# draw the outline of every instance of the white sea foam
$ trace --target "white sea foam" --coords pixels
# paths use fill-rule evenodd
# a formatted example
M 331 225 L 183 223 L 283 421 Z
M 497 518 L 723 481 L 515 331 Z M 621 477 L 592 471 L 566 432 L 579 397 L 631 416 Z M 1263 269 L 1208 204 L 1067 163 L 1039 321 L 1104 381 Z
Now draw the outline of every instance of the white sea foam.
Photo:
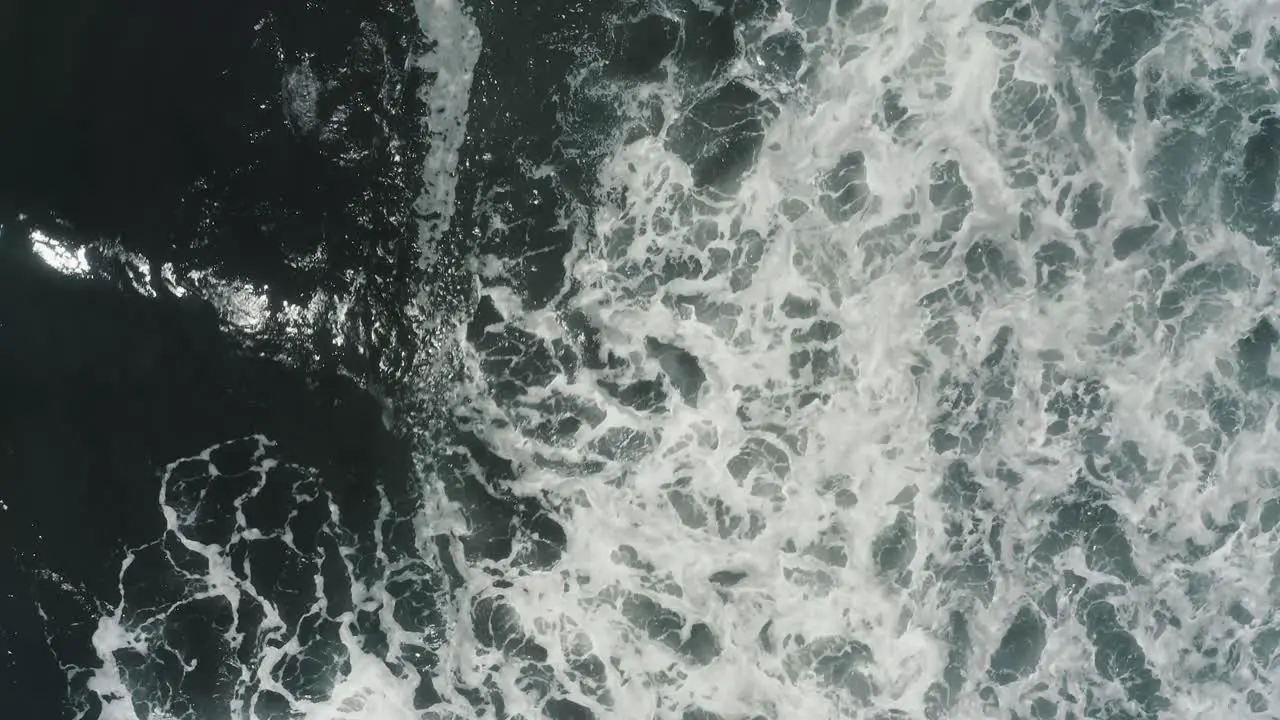
M 1264 241 L 1221 216 L 1224 187 L 1241 145 L 1203 146 L 1204 197 L 1174 194 L 1154 176 L 1175 122 L 1142 108 L 1144 91 L 1167 99 L 1185 84 L 1246 116 L 1250 95 L 1275 98 L 1262 42 L 1277 20 L 1262 6 L 1215 6 L 1152 18 L 1152 47 L 1143 49 L 1141 12 L 1098 3 L 1050 4 L 1031 20 L 983 22 L 974 3 L 871 3 L 805 31 L 811 70 L 768 126 L 756 165 L 729 197 L 699 197 L 689 167 L 663 143 L 698 93 L 675 69 L 657 85 L 617 88 L 621 104 L 656 95 L 670 112 L 661 136 L 620 145 L 599 179 L 622 204 L 600 203 L 570 256 L 566 308 L 579 309 L 624 369 L 574 368 L 514 399 L 496 396 L 482 379 L 465 399 L 479 433 L 520 468 L 518 491 L 547 499 L 564 518 L 569 548 L 552 571 L 503 573 L 505 589 L 474 575 L 474 596 L 500 595 L 577 702 L 604 717 L 674 717 L 697 709 L 725 717 L 865 717 L 897 709 L 910 717 L 1045 717 L 1118 711 L 1192 718 L 1276 706 L 1271 580 L 1277 539 L 1262 514 L 1274 487 L 1275 386 L 1246 387 L 1236 345 L 1273 306 L 1276 275 Z M 668 374 L 668 390 L 683 382 L 652 348 L 654 339 L 692 355 L 705 378 L 695 402 L 673 392 L 659 411 L 639 411 L 602 387 Z M 489 289 L 509 326 L 553 344 L 577 335 L 546 312 L 514 313 L 501 279 Z M 823 180 L 849 153 L 862 153 L 865 201 L 842 216 Z M 570 437 L 545 438 L 538 423 L 565 406 L 590 419 Z M 1107 61 L 1137 65 L 1136 100 L 1096 79 Z M 480 670 L 498 662 L 488 650 L 457 642 L 454 663 Z M 1237 61 L 1241 97 L 1226 97 L 1205 75 Z M 512 689 L 508 708 L 537 705 L 536 691 Z M 595 657 L 602 677 L 587 683 L 575 660 Z M 906 115 L 891 127 L 883 120 L 891 93 Z M 666 644 L 653 627 L 670 616 L 678 638 Z M 769 29 L 784 31 L 802 14 L 794 4 Z M 689 649 L 701 632 L 713 636 L 718 653 Z M 742 63 L 735 70 L 754 87 L 767 82 Z M 474 678 L 507 677 L 518 658 Z M 670 268 L 692 259 L 700 270 L 678 278 Z M 1182 211 L 1152 217 L 1148 200 Z M 1254 39 L 1223 60 L 1245 28 Z M 1105 47 L 1133 42 L 1131 57 Z
M 417 208 L 425 217 L 421 224 L 419 242 L 424 268 L 438 260 L 438 244 L 449 227 L 454 208 L 458 154 L 466 135 L 468 104 L 473 72 L 481 51 L 481 40 L 476 26 L 456 0 L 416 0 L 415 4 L 423 31 L 432 43 L 418 65 L 432 77 L 425 96 L 427 114 L 423 122 L 429 144 L 423 171 L 424 191 Z

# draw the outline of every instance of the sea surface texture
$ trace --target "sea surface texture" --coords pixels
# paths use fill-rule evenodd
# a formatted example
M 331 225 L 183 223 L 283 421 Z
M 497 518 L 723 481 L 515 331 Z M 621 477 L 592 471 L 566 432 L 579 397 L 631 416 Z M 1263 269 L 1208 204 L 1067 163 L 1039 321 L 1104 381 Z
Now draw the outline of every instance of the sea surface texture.
M 1280 718 L 1280 154 L 1280 5 L 1262 0 L 438 0 L 319 3 L 280 0 L 243 8 L 106 11 L 98 4 L 18 13 L 6 51 L 32 68 L 1 103 L 0 358 L 0 676 L 15 719 L 152 720 L 1208 720 Z

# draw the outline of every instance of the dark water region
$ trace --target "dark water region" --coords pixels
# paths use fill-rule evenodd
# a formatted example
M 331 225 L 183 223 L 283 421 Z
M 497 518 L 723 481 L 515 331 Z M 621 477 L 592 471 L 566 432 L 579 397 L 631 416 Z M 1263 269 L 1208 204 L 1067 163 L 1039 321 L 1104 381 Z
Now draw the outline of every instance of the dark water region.
M 602 150 L 555 147 L 571 65 L 611 39 L 604 31 L 605 8 L 585 3 L 480 5 L 474 13 L 486 42 L 472 94 L 471 129 L 459 163 L 457 222 L 444 244 L 446 261 L 424 276 L 417 268 L 415 211 L 427 145 L 422 94 L 433 80 L 413 64 L 429 46 L 410 2 L 347 3 L 274 1 L 197 6 L 152 2 L 13 3 L 0 12 L 0 288 L 0 594 L 0 704 L 16 718 L 56 718 L 67 714 L 65 664 L 95 666 L 89 640 L 97 621 L 119 599 L 118 571 L 126 549 L 155 540 L 163 529 L 156 498 L 164 465 L 234 438 L 257 433 L 273 439 L 282 460 L 314 469 L 347 510 L 376 505 L 375 488 L 407 501 L 414 481 L 413 437 L 421 430 L 417 369 L 428 360 L 412 300 L 423 290 L 446 311 L 465 308 L 468 280 L 461 264 L 487 230 L 476 198 L 506 182 L 505 207 L 532 230 L 486 250 L 523 258 L 531 301 L 546 301 L 570 238 L 554 229 L 563 188 L 586 189 L 590 162 Z M 531 507 L 466 486 L 459 493 L 494 520 L 478 528 L 471 550 L 500 557 L 509 552 L 513 513 L 547 537 L 559 534 Z M 84 247 L 88 268 L 73 277 L 46 266 L 34 253 L 33 231 L 71 251 Z M 219 301 L 227 287 L 242 288 L 261 303 L 259 323 L 235 323 L 236 306 Z M 564 171 L 536 186 L 512 187 L 524 163 L 552 163 Z M 500 487 L 505 462 L 477 445 L 472 451 Z M 288 318 L 289 307 L 318 308 L 300 320 Z
M 400 372 L 411 360 L 414 336 L 390 310 L 403 308 L 416 288 L 408 274 L 414 234 L 407 210 L 419 187 L 422 160 L 420 91 L 424 80 L 409 62 L 424 50 L 410 2 L 344 5 L 272 1 L 196 9 L 151 2 L 83 3 L 54 10 L 38 3 L 16 3 L 7 8 L 0 48 L 6 72 L 0 83 L 0 137 L 6 160 L 0 174 L 0 209 L 12 233 L 14 217 L 25 216 L 34 227 L 85 241 L 106 240 L 147 259 L 154 293 L 169 295 L 159 270 L 167 262 L 179 278 L 196 271 L 267 287 L 271 303 L 307 303 L 317 291 L 354 300 L 358 309 L 343 327 L 313 328 L 323 371 L 345 370 L 358 377 Z
M 101 284 L 66 279 L 7 256 L 0 272 L 0 385 L 6 401 L 0 417 L 0 468 L 6 509 L 0 531 L 5 592 L 3 611 L 3 702 L 17 717 L 54 718 L 66 684 L 45 641 L 47 632 L 63 661 L 92 665 L 86 642 L 98 619 L 97 602 L 115 603 L 117 575 L 123 549 L 155 540 L 163 529 L 157 506 L 157 473 L 166 463 L 222 440 L 257 431 L 277 440 L 288 460 L 317 468 L 333 493 L 358 507 L 378 502 L 373 487 L 406 482 L 411 469 L 408 444 L 384 428 L 380 404 L 350 379 L 335 375 L 306 375 L 275 361 L 248 354 L 220 330 L 214 313 L 132 297 Z M 50 619 L 41 623 L 34 602 Z
M 117 577 L 124 550 L 156 539 L 163 528 L 157 503 L 158 475 L 167 463 L 232 438 L 259 432 L 273 439 L 286 460 L 315 469 L 348 509 L 376 504 L 375 487 L 402 496 L 413 480 L 409 440 L 384 423 L 384 408 L 368 387 L 389 396 L 410 376 L 417 357 L 414 318 L 403 310 L 418 289 L 411 206 L 422 180 L 421 75 L 411 64 L 425 46 L 410 2 L 270 2 L 193 4 L 155 2 L 7 3 L 0 11 L 0 356 L 0 694 L 6 717 L 40 719 L 64 717 L 67 679 L 57 662 L 95 666 L 89 641 L 99 615 L 118 600 Z M 235 327 L 205 293 L 231 281 L 254 289 L 269 308 L 265 322 L 247 329 Z M 32 230 L 87 251 L 91 277 L 67 277 L 46 266 L 32 251 Z M 278 314 L 289 303 L 306 307 L 316 297 L 320 310 L 301 323 L 286 323 Z

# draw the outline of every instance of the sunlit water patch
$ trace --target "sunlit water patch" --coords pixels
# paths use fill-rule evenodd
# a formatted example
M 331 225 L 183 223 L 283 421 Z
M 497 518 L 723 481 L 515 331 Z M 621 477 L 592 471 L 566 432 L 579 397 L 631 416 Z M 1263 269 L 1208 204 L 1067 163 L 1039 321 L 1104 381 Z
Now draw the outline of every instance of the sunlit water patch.
M 234 717 L 850 718 L 1265 718 L 1278 711 L 1280 488 L 1275 239 L 1278 213 L 1277 13 L 1260 3 L 941 2 L 932 4 L 795 0 L 776 8 L 765 2 L 636 4 L 618 12 L 609 50 L 581 54 L 560 145 L 591 159 L 592 181 L 563 188 L 557 227 L 572 234 L 562 286 L 537 303 L 502 251 L 475 253 L 478 305 L 454 335 L 463 377 L 444 399 L 454 424 L 421 449 L 422 487 L 410 513 L 384 501 L 375 522 L 404 529 L 402 556 L 356 540 L 318 486 L 292 480 L 294 514 L 269 528 L 245 513 L 268 483 L 259 460 L 224 489 L 221 535 L 184 530 L 226 473 L 209 471 L 165 504 L 170 533 L 149 552 L 181 575 L 163 602 L 127 601 L 102 620 L 96 690 L 105 697 L 142 699 L 179 718 L 184 688 L 148 686 L 149 664 L 185 662 L 153 649 L 181 614 L 209 603 L 200 631 L 235 650 L 217 681 Z M 292 615 L 249 579 L 252 565 L 230 551 L 272 541 L 323 591 L 300 593 Z M 463 117 L 465 68 L 431 59 L 447 90 L 434 112 Z M 520 226 L 480 189 L 477 210 L 495 236 Z M 444 174 L 460 141 L 438 121 L 433 137 Z M 475 58 L 471 29 L 436 50 Z M 437 2 L 443 27 L 469 27 L 463 9 Z M 289 546 L 289 523 L 307 521 L 309 548 Z M 419 596 L 410 578 L 431 587 L 416 614 L 396 611 Z M 235 608 L 248 604 L 262 617 L 247 635 Z M 453 189 L 430 186 L 427 203 L 452 203 Z M 429 231 L 449 224 L 450 208 L 433 206 Z M 532 177 L 558 170 L 523 164 Z

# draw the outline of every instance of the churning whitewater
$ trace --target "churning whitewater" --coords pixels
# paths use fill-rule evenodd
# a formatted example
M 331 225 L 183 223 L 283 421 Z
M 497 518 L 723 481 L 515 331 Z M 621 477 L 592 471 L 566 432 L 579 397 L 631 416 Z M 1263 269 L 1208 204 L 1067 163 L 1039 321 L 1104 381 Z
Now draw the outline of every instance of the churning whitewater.
M 520 193 L 524 177 L 489 178 L 472 191 L 487 234 L 465 254 L 475 282 L 467 313 L 435 320 L 436 377 L 423 379 L 443 411 L 420 436 L 420 487 L 410 499 L 381 495 L 376 516 L 352 518 L 315 473 L 275 459 L 270 437 L 239 438 L 168 465 L 159 501 L 168 531 L 121 567 L 121 602 L 105 608 L 95 640 L 101 666 L 81 669 L 112 720 L 517 718 L 726 720 L 840 718 L 1265 718 L 1280 713 L 1280 535 L 1280 365 L 1270 359 L 1277 332 L 1280 8 L 1248 0 L 1129 2 L 1057 0 L 791 0 L 783 2 L 641 1 L 612 13 L 608 42 L 582 42 L 560 108 L 555 157 L 517 165 L 528 178 L 557 179 L 555 228 L 531 227 L 504 198 Z M 431 51 L 423 264 L 436 263 L 454 218 L 460 147 L 487 128 L 466 124 L 474 64 L 489 47 L 465 2 L 418 0 Z M 524 274 L 523 237 L 554 230 L 573 239 L 554 273 Z M 515 495 L 521 512 L 494 518 L 494 496 Z M 195 645 L 221 653 L 215 669 L 191 661 Z M 591 169 L 584 180 L 557 162 Z

